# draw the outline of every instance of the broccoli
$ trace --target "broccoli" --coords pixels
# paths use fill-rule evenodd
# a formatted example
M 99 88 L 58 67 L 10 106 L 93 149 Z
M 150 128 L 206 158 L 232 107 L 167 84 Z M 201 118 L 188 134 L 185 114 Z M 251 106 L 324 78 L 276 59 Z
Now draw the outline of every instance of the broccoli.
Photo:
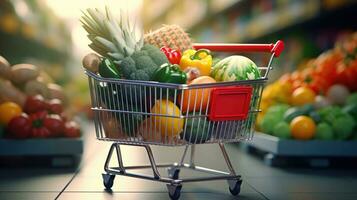
M 160 51 L 157 47 L 151 45 L 145 44 L 140 51 L 135 52 L 130 56 L 125 58 L 120 62 L 119 66 L 123 75 L 126 79 L 139 80 L 147 81 L 151 80 L 151 78 L 155 70 L 163 64 L 169 62 L 166 57 L 164 53 Z

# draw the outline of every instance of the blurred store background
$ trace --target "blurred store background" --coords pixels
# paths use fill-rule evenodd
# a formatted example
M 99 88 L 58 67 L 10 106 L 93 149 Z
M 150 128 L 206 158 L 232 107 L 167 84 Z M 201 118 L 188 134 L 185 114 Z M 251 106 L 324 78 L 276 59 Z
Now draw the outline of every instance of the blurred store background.
M 219 0 L 140 0 L 126 1 L 76 0 L 72 1 L 42 0 L 0 0 L 0 55 L 7 59 L 10 64 L 28 63 L 38 66 L 46 75 L 42 75 L 48 78 L 48 82 L 56 84 L 60 86 L 65 95 L 64 102 L 67 112 L 71 117 L 78 116 L 85 118 L 90 117 L 90 101 L 88 83 L 81 66 L 82 57 L 91 51 L 88 46 L 89 42 L 79 20 L 83 10 L 96 7 L 103 9 L 105 5 L 109 5 L 114 14 L 120 10 L 127 10 L 137 22 L 147 32 L 158 28 L 165 24 L 178 24 L 188 32 L 195 42 L 252 43 L 267 43 L 274 42 L 280 39 L 285 42 L 286 48 L 280 58 L 274 64 L 275 68 L 271 75 L 271 82 L 278 79 L 285 73 L 306 67 L 307 63 L 321 54 L 339 45 L 339 41 L 349 36 L 357 30 L 357 1 L 351 0 Z M 21 91 L 23 86 L 19 86 Z

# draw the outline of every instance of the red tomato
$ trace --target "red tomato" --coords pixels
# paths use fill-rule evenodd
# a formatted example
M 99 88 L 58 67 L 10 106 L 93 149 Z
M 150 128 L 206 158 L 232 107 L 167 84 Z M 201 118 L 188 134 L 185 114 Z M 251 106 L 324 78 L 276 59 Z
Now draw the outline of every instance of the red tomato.
M 340 63 L 337 70 L 338 75 L 337 78 L 337 82 L 342 84 L 348 87 L 351 92 L 352 90 L 352 92 L 357 90 L 357 67 L 352 65 L 351 64 L 347 66 L 343 63 Z
M 57 114 L 61 114 L 63 112 L 63 108 L 62 101 L 58 99 L 53 99 L 49 101 L 48 104 L 48 110 L 50 113 Z
M 32 127 L 31 122 L 27 115 L 25 113 L 21 114 L 23 115 L 17 116 L 11 119 L 7 127 L 8 132 L 10 133 L 10 137 L 12 138 L 21 139 L 28 138 L 31 134 L 31 129 Z
M 60 116 L 56 114 L 52 114 L 47 116 L 43 119 L 43 126 L 49 130 L 52 136 L 61 136 L 59 135 L 63 134 L 65 126 L 64 127 L 64 123 Z
M 81 133 L 80 135 L 80 129 L 79 125 L 76 122 L 72 121 L 68 121 L 70 122 L 66 122 L 65 127 L 64 135 L 67 137 L 71 138 L 75 138 L 80 137 Z
M 45 127 L 44 126 L 43 122 L 47 115 L 47 111 L 39 111 L 41 112 L 37 112 L 30 115 L 30 118 L 29 116 L 32 125 L 31 134 L 32 137 L 41 138 L 46 138 L 51 136 L 51 134 L 49 130 Z
M 312 80 L 308 85 L 316 94 L 325 94 L 330 86 L 332 85 L 332 83 L 322 77 L 318 76 L 314 76 Z
M 24 107 L 24 111 L 29 114 L 35 113 L 39 111 L 43 111 L 46 110 L 47 106 L 47 105 L 43 97 L 44 96 L 38 95 L 34 96 L 31 96 L 27 97 Z
M 33 127 L 31 131 L 31 136 L 37 138 L 47 138 L 51 136 L 51 134 L 49 130 L 47 128 L 43 127 Z

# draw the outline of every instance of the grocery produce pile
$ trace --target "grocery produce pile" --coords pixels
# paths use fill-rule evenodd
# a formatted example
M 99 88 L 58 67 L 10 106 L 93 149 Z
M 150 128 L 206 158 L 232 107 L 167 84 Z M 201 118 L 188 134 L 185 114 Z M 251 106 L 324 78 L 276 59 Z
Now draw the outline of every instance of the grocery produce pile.
M 78 124 L 70 119 L 68 115 L 64 114 L 64 106 L 62 102 L 66 101 L 65 95 L 61 86 L 54 83 L 51 77 L 34 65 L 28 64 L 19 64 L 11 66 L 6 59 L 0 56 L 0 137 L 15 139 L 36 138 L 63 137 L 80 137 L 80 129 Z
M 96 52 L 86 55 L 83 59 L 83 66 L 86 70 L 104 78 L 152 81 L 175 84 L 186 84 L 190 85 L 221 82 L 260 79 L 260 71 L 252 60 L 243 56 L 235 55 L 221 59 L 215 58 L 208 49 L 193 49 L 191 39 L 183 29 L 176 25 L 166 25 L 155 31 L 135 37 L 136 30 L 125 13 L 120 13 L 120 18 L 114 18 L 110 11 L 106 8 L 105 12 L 95 9 L 87 9 L 81 19 L 82 24 L 91 42 L 90 47 Z M 158 140 L 168 137 L 180 137 L 185 125 L 186 131 L 185 140 L 192 142 L 204 142 L 210 139 L 209 131 L 207 126 L 194 120 L 180 118 L 180 114 L 185 112 L 187 116 L 196 116 L 195 112 L 202 112 L 196 115 L 204 115 L 205 110 L 208 106 L 209 96 L 212 89 L 208 88 L 203 90 L 193 89 L 189 92 L 169 90 L 167 94 L 148 94 L 149 98 L 157 98 L 152 100 L 154 105 L 149 105 L 149 111 L 139 109 L 148 105 L 142 102 L 147 99 L 141 98 L 143 91 L 129 89 L 122 85 L 99 85 L 97 91 L 111 91 L 108 98 L 107 92 L 101 92 L 100 99 L 107 104 L 100 107 L 119 110 L 148 112 L 154 115 L 150 117 L 137 114 L 123 113 L 109 114 L 110 118 L 102 119 L 107 137 L 118 138 L 137 137 L 139 133 L 145 138 L 145 132 L 155 132 L 154 137 Z M 121 93 L 125 93 L 125 98 L 135 96 L 134 102 L 129 101 L 124 108 L 118 100 Z M 128 116 L 132 119 L 125 123 L 120 119 L 124 119 Z M 156 115 L 170 115 L 170 117 Z M 124 124 L 122 128 L 119 124 Z
M 357 139 L 357 43 L 357 32 L 356 32 L 336 42 L 334 49 L 328 51 L 323 53 L 316 58 L 309 61 L 299 69 L 291 73 L 284 74 L 280 79 L 269 85 L 264 89 L 262 97 L 261 106 L 262 111 L 258 116 L 256 123 L 258 129 L 265 133 L 274 135 L 283 138 L 291 138 L 305 140 L 313 139 L 326 140 L 342 140 Z

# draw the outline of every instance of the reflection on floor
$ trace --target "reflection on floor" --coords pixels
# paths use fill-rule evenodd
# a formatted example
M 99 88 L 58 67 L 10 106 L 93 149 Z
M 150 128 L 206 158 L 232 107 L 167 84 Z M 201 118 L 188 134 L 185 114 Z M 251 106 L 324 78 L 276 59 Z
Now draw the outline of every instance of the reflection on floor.
M 75 170 L 61 169 L 17 168 L 16 169 L 0 168 L 0 199 L 123 199 L 169 199 L 165 184 L 126 177 L 119 176 L 115 178 L 112 192 L 105 192 L 101 177 L 104 162 L 111 143 L 96 141 L 92 132 L 93 128 L 91 126 L 87 132 L 85 150 L 81 163 Z M 263 164 L 262 160 L 247 154 L 237 145 L 226 145 L 234 167 L 243 177 L 243 184 L 239 199 L 259 199 L 280 199 L 284 200 L 293 199 L 325 199 L 353 200 L 357 199 L 357 170 L 327 169 L 288 169 L 272 168 Z M 237 197 L 231 196 L 228 190 L 228 185 L 226 181 L 209 181 L 205 182 L 189 183 L 183 185 L 181 199 L 222 199 L 237 199 Z M 197 149 L 196 160 L 198 165 L 226 171 L 223 158 L 217 145 L 199 145 Z M 183 152 L 183 148 L 158 147 L 154 146 L 153 151 L 157 162 L 177 162 Z M 124 161 L 126 165 L 149 163 L 143 148 L 125 147 L 121 149 L 124 154 Z M 181 175 L 192 177 L 198 175 L 188 172 Z M 167 173 L 162 169 L 161 174 Z M 151 171 L 142 171 L 148 173 Z

